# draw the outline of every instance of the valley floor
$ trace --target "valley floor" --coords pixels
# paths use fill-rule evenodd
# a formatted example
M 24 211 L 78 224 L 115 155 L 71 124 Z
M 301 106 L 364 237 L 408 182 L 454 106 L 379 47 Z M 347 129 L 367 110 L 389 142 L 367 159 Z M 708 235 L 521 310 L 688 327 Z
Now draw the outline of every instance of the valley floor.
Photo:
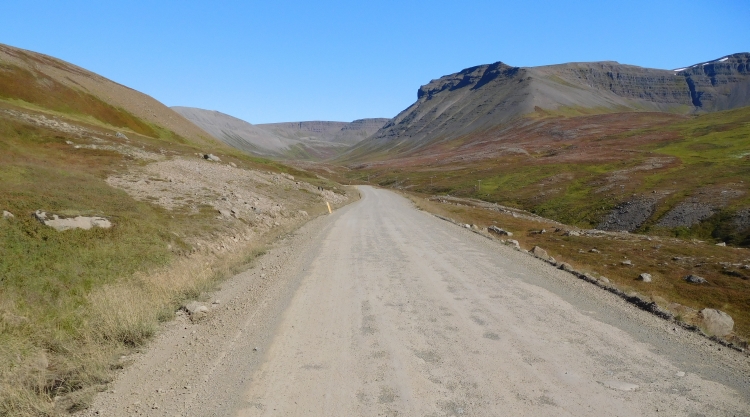
M 363 199 L 325 217 L 317 218 L 269 251 L 256 266 L 228 281 L 214 297 L 207 318 L 193 322 L 181 315 L 119 375 L 110 390 L 99 395 L 87 415 L 114 415 L 286 416 L 411 415 L 745 415 L 750 414 L 750 364 L 748 358 L 637 309 L 618 298 L 534 258 L 414 209 L 407 200 L 387 191 L 361 187 Z

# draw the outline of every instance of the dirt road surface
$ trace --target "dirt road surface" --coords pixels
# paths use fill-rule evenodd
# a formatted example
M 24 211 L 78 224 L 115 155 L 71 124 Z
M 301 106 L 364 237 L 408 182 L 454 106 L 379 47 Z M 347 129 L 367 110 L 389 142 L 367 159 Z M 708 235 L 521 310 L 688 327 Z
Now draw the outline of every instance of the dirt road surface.
M 193 324 L 184 317 L 168 325 L 146 351 L 127 359 L 132 362 L 84 415 L 216 416 L 750 416 L 750 359 L 637 309 L 618 298 L 530 256 L 414 209 L 409 201 L 389 191 L 360 187 L 363 199 L 326 217 L 318 218 L 279 243 L 254 268 L 231 279 L 212 297 L 217 301 L 207 319 Z

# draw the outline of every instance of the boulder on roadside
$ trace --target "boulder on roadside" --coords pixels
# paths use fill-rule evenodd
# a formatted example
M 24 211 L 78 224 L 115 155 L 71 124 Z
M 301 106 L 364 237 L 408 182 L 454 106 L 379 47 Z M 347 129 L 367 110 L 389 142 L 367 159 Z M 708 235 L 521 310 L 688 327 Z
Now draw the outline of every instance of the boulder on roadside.
M 691 274 L 684 277 L 684 280 L 690 283 L 700 284 L 704 284 L 709 282 L 707 280 L 699 276 Z
M 231 217 L 232 213 L 230 210 L 223 209 L 219 209 L 218 212 L 219 212 L 221 216 L 227 217 Z
M 212 154 L 204 154 L 203 157 L 204 159 L 215 162 L 219 162 L 221 161 L 220 158 Z
M 503 236 L 513 236 L 513 233 L 500 228 L 496 226 L 493 225 L 488 227 L 488 231 L 495 234 Z
M 720 246 L 725 247 L 726 245 L 726 243 L 724 242 L 719 242 L 721 243 L 717 243 L 716 246 Z
M 196 320 L 204 317 L 209 313 L 209 308 L 205 304 L 195 301 L 190 301 L 183 306 L 183 309 L 190 315 L 191 319 Z
M 652 278 L 651 274 L 645 273 L 641 273 L 637 279 L 643 282 L 648 283 L 652 282 Z
M 574 271 L 573 267 L 569 264 L 565 262 L 558 262 L 558 264 L 556 265 L 558 269 L 568 272 L 574 272 Z
M 564 236 L 572 236 L 576 237 L 577 236 L 581 236 L 581 233 L 577 231 L 572 230 L 565 232 Z
M 705 309 L 700 310 L 699 315 L 701 322 L 701 327 L 710 335 L 722 337 L 732 333 L 734 325 L 734 322 L 731 316 L 724 312 L 716 309 L 705 308 Z
M 517 240 L 509 239 L 506 241 L 506 245 L 507 244 L 514 247 L 515 248 L 521 250 L 519 242 Z
M 548 260 L 551 258 L 545 250 L 538 246 L 534 246 L 531 251 L 532 254 L 536 257 L 544 260 Z

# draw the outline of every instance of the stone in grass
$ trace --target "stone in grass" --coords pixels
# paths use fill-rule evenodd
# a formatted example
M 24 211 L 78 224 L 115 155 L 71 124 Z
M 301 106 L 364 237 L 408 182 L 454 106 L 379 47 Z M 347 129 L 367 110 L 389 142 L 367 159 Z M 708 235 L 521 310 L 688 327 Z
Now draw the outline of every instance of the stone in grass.
M 633 266 L 632 261 L 628 260 L 624 260 L 626 261 L 623 261 L 620 263 L 624 266 Z
M 544 260 L 548 260 L 551 258 L 545 250 L 538 246 L 534 246 L 531 251 L 532 254 L 536 257 Z
M 688 275 L 683 279 L 686 281 L 690 283 L 700 284 L 704 284 L 709 282 L 707 280 L 699 276 L 691 274 L 692 275 Z
M 569 264 L 565 262 L 558 262 L 556 266 L 557 266 L 558 269 L 568 272 L 574 272 L 574 271 L 573 267 Z
M 641 273 L 638 278 L 638 280 L 648 283 L 652 282 L 652 278 L 651 274 L 645 273 Z
M 187 311 L 190 316 L 193 320 L 199 319 L 205 317 L 209 311 L 209 308 L 205 304 L 195 301 L 190 301 L 183 306 L 184 310 Z
M 719 242 L 721 243 L 717 243 L 716 246 L 726 246 L 726 243 L 724 242 Z
M 4 210 L 3 211 L 3 218 L 10 219 L 11 219 L 15 217 L 11 212 Z
M 513 233 L 510 232 L 493 225 L 488 227 L 488 231 L 502 236 L 513 236 Z
M 702 326 L 709 335 L 723 337 L 733 332 L 734 322 L 731 316 L 724 312 L 716 309 L 705 308 L 699 312 L 702 324 Z

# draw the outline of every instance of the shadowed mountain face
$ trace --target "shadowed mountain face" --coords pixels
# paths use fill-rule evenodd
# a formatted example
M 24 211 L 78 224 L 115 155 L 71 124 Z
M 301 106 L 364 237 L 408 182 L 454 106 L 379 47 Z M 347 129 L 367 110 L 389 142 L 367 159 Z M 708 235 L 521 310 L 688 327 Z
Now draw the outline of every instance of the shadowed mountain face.
M 389 119 L 363 119 L 350 122 L 313 121 L 264 124 L 254 125 L 240 119 L 215 111 L 184 107 L 172 107 L 175 111 L 202 128 L 218 139 L 236 148 L 259 155 L 273 157 L 295 159 L 323 159 L 337 155 L 346 150 L 351 146 L 365 139 L 382 127 Z
M 677 70 L 650 69 L 611 62 L 575 63 L 527 68 L 513 67 L 500 62 L 468 68 L 460 72 L 442 77 L 419 88 L 417 101 L 394 118 L 368 140 L 361 143 L 352 151 L 351 155 L 362 156 L 376 152 L 399 153 L 420 148 L 429 143 L 440 142 L 497 126 L 523 115 L 534 114 L 539 116 L 560 115 L 567 116 L 632 111 L 658 111 L 683 114 L 732 109 L 750 104 L 750 53 L 739 53 Z

